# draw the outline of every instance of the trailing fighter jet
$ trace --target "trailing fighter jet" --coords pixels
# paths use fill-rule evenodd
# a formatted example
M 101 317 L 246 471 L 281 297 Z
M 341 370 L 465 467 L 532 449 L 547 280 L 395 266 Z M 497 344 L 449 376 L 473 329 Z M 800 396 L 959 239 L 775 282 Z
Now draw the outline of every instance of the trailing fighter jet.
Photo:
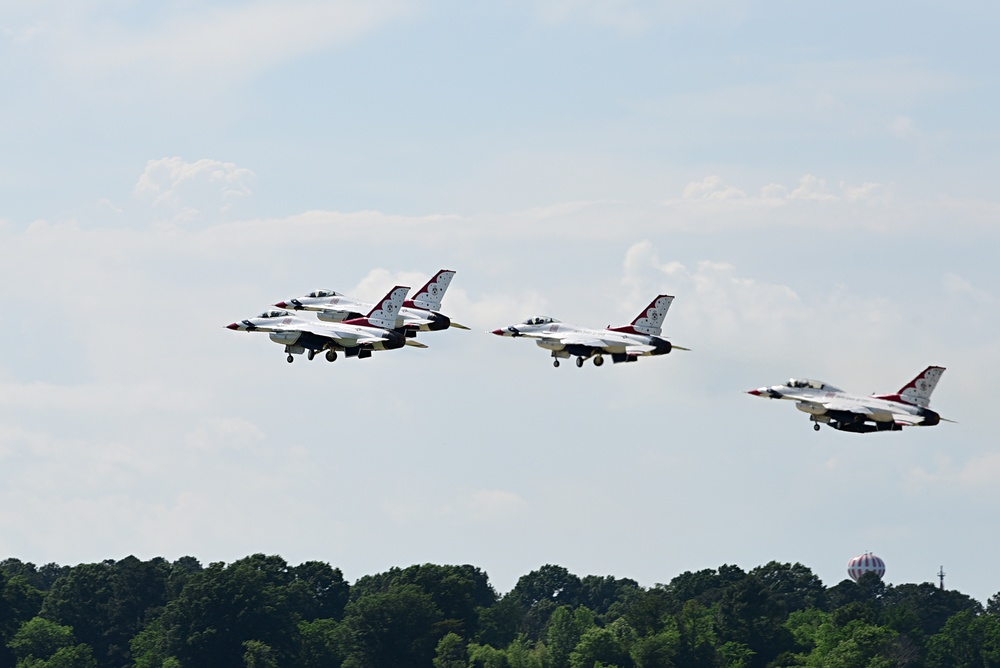
M 796 401 L 796 408 L 809 414 L 815 430 L 819 431 L 821 422 L 838 430 L 860 433 L 880 431 L 900 431 L 905 426 L 932 426 L 947 420 L 928 408 L 930 397 L 945 369 L 937 366 L 929 366 L 924 371 L 894 394 L 876 395 L 864 397 L 848 394 L 837 388 L 817 380 L 790 379 L 787 384 L 750 390 L 748 394 L 775 399 L 786 399 Z
M 494 335 L 509 337 L 526 337 L 535 339 L 538 346 L 550 350 L 554 366 L 559 368 L 561 359 L 577 356 L 576 365 L 581 368 L 587 358 L 594 357 L 594 366 L 600 366 L 604 363 L 603 354 L 610 354 L 613 363 L 636 362 L 639 356 L 668 354 L 672 349 L 689 350 L 672 344 L 660 336 L 662 323 L 674 297 L 669 295 L 658 295 L 628 326 L 610 327 L 602 330 L 585 328 L 562 322 L 547 316 L 536 316 L 518 324 L 493 330 Z
M 295 361 L 293 355 L 307 352 L 308 359 L 312 360 L 317 353 L 324 351 L 326 359 L 331 362 L 337 359 L 339 351 L 343 351 L 347 357 L 369 358 L 373 351 L 397 349 L 407 345 L 426 348 L 424 344 L 407 338 L 400 332 L 395 330 L 396 318 L 408 291 L 409 287 L 395 286 L 366 316 L 345 320 L 336 324 L 303 319 L 286 310 L 268 310 L 254 318 L 232 323 L 225 327 L 232 330 L 266 332 L 273 342 L 284 345 L 288 363 Z
M 463 329 L 469 328 L 452 321 L 440 312 L 441 302 L 455 272 L 450 270 L 440 270 L 415 294 L 413 299 L 405 301 L 397 316 L 396 325 L 393 329 L 405 327 L 405 334 L 410 337 L 415 336 L 417 331 L 438 331 L 452 327 Z M 322 289 L 314 291 L 303 297 L 278 302 L 275 306 L 286 309 L 316 311 L 318 319 L 327 322 L 339 322 L 361 317 L 361 314 L 371 309 L 373 305 L 344 295 L 331 290 Z

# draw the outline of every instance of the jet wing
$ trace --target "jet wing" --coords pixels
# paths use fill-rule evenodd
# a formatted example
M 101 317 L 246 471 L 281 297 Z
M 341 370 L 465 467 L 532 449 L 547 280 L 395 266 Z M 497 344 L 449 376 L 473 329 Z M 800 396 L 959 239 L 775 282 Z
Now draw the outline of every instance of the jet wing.
M 359 337 L 354 329 L 344 331 L 337 328 L 337 323 L 322 323 L 302 322 L 286 328 L 295 331 L 304 331 L 316 336 L 340 342 L 350 342 L 349 345 L 373 344 L 387 341 L 389 338 L 375 335 L 376 330 L 372 328 L 372 334 L 366 334 Z
M 562 344 L 568 346 L 582 346 L 592 348 L 603 349 L 608 346 L 607 342 L 600 338 L 582 335 L 569 334 L 559 337 L 554 337 L 550 335 L 543 335 L 537 336 L 545 342 L 555 344 Z
M 900 421 L 900 419 L 912 419 L 913 416 L 902 414 L 895 414 L 887 411 L 875 409 L 871 407 L 853 403 L 846 402 L 834 399 L 834 400 L 815 402 L 823 406 L 830 412 L 844 412 L 862 416 L 868 420 L 881 422 Z

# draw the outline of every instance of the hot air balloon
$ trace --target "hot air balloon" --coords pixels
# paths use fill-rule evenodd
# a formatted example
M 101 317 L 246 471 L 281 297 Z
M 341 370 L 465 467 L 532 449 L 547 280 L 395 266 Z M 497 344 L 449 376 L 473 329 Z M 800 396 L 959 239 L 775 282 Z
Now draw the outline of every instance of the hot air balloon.
M 875 573 L 880 580 L 883 576 L 886 569 L 884 560 L 869 552 L 855 557 L 850 560 L 848 564 L 848 575 L 856 582 L 863 574 L 871 572 Z

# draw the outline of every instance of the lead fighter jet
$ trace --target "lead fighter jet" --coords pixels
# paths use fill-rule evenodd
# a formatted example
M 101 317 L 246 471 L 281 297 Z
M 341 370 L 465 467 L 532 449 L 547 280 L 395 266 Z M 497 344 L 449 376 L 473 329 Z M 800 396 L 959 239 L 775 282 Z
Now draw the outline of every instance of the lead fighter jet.
M 232 323 L 225 327 L 237 331 L 266 332 L 273 342 L 284 345 L 288 363 L 295 361 L 293 355 L 307 352 L 308 359 L 312 360 L 317 353 L 324 351 L 326 359 L 331 362 L 337 359 L 339 351 L 343 351 L 347 357 L 369 358 L 373 351 L 397 349 L 407 345 L 426 348 L 424 344 L 408 338 L 395 329 L 396 317 L 410 288 L 396 285 L 366 316 L 337 323 L 327 323 L 300 318 L 287 310 L 269 310 L 254 318 Z
M 594 366 L 600 366 L 604 363 L 603 354 L 610 354 L 613 363 L 636 362 L 639 356 L 661 355 L 670 353 L 672 349 L 685 350 L 689 349 L 673 345 L 660 335 L 662 322 L 674 298 L 670 295 L 658 295 L 629 325 L 602 329 L 592 329 L 561 322 L 548 316 L 536 316 L 518 324 L 492 330 L 493 334 L 506 337 L 525 337 L 535 339 L 537 345 L 551 351 L 554 366 L 559 368 L 561 359 L 577 356 L 576 365 L 582 367 L 587 358 L 594 357 Z
M 838 388 L 816 380 L 791 379 L 785 384 L 751 390 L 748 394 L 775 399 L 786 399 L 795 401 L 798 410 L 808 413 L 816 431 L 820 430 L 820 422 L 838 430 L 860 433 L 867 433 L 879 431 L 900 431 L 905 426 L 932 426 L 947 420 L 928 408 L 930 397 L 945 369 L 938 366 L 929 366 L 923 372 L 894 394 L 874 395 L 865 397 L 848 394 Z
M 452 327 L 463 329 L 469 329 L 455 322 L 440 312 L 442 300 L 455 272 L 451 270 L 439 270 L 410 300 L 406 300 L 397 314 L 396 325 L 392 328 L 404 328 L 405 336 L 412 337 L 419 331 L 437 331 Z M 279 302 L 274 306 L 285 309 L 313 311 L 317 313 L 317 318 L 325 322 L 339 322 L 360 317 L 362 313 L 371 309 L 373 305 L 344 295 L 332 290 L 322 289 L 311 292 L 305 296 Z

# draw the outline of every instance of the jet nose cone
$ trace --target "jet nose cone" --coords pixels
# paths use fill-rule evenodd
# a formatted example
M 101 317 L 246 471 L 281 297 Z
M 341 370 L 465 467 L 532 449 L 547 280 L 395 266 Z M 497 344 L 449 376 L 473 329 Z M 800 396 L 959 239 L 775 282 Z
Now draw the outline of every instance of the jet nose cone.
M 501 327 L 491 331 L 492 334 L 500 336 L 504 336 L 505 332 Z
M 756 396 L 761 396 L 762 392 L 758 389 L 754 389 L 746 392 L 748 394 Z
M 288 304 L 284 300 L 279 302 L 274 305 L 279 308 L 288 308 Z
M 239 330 L 239 324 L 235 323 L 235 322 L 225 326 L 228 329 L 235 330 Z

